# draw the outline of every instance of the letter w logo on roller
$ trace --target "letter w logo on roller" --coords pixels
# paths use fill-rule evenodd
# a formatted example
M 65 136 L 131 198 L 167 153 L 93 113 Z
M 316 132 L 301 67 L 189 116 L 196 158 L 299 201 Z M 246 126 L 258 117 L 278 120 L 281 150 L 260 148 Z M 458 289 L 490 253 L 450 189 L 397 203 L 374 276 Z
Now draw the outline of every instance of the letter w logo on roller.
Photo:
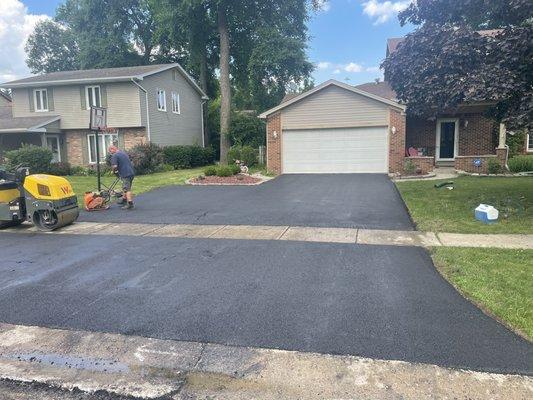
M 70 187 L 66 186 L 65 186 L 61 187 L 62 192 L 65 194 L 65 195 L 70 193 L 71 191 Z

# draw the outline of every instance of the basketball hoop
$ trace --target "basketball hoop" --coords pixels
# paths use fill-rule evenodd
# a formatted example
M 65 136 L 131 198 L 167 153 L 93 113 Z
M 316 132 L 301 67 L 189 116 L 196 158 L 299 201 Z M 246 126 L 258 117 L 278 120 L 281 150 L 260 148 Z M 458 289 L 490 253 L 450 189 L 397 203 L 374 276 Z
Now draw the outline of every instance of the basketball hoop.
M 106 130 L 107 126 L 107 109 L 105 108 L 91 106 L 90 111 L 90 130 L 97 131 L 102 131 Z

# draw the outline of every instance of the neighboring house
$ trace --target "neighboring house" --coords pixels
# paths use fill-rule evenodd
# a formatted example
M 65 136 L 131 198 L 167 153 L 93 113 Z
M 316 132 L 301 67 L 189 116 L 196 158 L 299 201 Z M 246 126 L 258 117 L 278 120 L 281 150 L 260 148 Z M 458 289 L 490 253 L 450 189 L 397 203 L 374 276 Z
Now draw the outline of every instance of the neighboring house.
M 24 142 L 49 147 L 53 152 L 55 161 L 68 162 L 72 165 L 88 165 L 95 164 L 96 150 L 94 133 L 89 130 L 90 106 L 107 107 L 107 130 L 101 134 L 100 153 L 106 154 L 108 146 L 113 143 L 127 149 L 141 143 L 153 142 L 162 146 L 204 144 L 203 105 L 208 98 L 179 64 L 165 64 L 129 67 L 57 72 L 32 77 L 6 83 L 0 86 L 12 90 L 11 115 L 0 118 L 0 149 L 7 150 L 17 148 Z
M 508 150 L 505 145 L 505 127 L 499 125 L 493 120 L 484 115 L 490 103 L 463 104 L 454 112 L 438 114 L 431 118 L 420 118 L 409 115 L 409 110 L 396 99 L 396 94 L 387 82 L 375 82 L 354 86 L 331 80 L 297 96 L 288 96 L 277 106 L 259 116 L 267 120 L 267 168 L 278 173 L 402 173 L 408 160 L 421 172 L 430 172 L 437 166 L 453 166 L 458 170 L 473 172 L 487 172 L 489 160 L 494 159 L 505 165 Z M 387 54 L 394 52 L 402 39 L 389 39 L 387 47 Z M 533 138 L 528 138 L 523 151 L 533 151 Z M 409 157 L 409 148 L 419 150 L 419 156 Z

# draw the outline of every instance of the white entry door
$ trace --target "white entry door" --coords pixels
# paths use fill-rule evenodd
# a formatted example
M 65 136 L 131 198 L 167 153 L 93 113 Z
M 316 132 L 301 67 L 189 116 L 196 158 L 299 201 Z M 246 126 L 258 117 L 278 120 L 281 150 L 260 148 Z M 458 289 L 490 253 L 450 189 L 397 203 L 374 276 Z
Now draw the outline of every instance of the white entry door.
M 282 159 L 283 173 L 388 173 L 388 127 L 361 127 L 359 128 L 323 129 L 295 130 L 284 130 L 282 137 Z

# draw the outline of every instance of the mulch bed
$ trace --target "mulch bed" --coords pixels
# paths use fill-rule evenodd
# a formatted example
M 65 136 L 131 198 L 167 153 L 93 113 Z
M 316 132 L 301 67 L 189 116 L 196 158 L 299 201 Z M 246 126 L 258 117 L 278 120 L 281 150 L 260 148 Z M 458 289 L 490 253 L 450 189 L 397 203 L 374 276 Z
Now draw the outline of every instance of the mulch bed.
M 238 174 L 233 176 L 228 177 L 208 176 L 203 177 L 203 179 L 195 178 L 190 180 L 190 184 L 197 185 L 251 185 L 259 183 L 263 180 L 262 179 L 248 175 L 242 174 Z

